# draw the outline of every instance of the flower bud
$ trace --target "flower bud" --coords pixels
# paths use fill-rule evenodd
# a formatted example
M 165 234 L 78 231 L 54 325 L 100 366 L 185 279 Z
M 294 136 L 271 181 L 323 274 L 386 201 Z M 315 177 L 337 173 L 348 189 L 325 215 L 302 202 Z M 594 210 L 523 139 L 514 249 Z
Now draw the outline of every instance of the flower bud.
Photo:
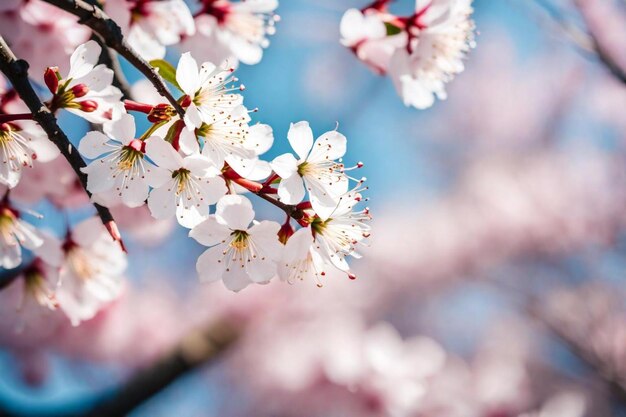
M 71 88 L 71 91 L 74 96 L 74 97 L 79 98 L 83 97 L 89 92 L 89 88 L 84 84 L 78 84 Z
M 61 78 L 57 67 L 48 67 L 44 74 L 44 81 L 49 90 L 52 94 L 56 94 L 58 90 L 59 80 Z
M 168 121 L 176 114 L 173 108 L 168 104 L 162 103 L 153 107 L 150 111 L 147 117 L 148 121 L 152 123 L 156 123 L 164 121 Z
M 286 244 L 288 240 L 295 232 L 289 221 L 286 222 L 286 223 L 282 225 L 278 233 L 278 238 L 281 243 Z
M 185 95 L 181 101 L 180 104 L 183 108 L 187 107 L 192 103 L 192 99 L 189 95 Z
M 98 108 L 98 103 L 92 100 L 84 100 L 86 101 L 78 102 L 81 111 L 88 112 L 88 113 L 96 111 Z

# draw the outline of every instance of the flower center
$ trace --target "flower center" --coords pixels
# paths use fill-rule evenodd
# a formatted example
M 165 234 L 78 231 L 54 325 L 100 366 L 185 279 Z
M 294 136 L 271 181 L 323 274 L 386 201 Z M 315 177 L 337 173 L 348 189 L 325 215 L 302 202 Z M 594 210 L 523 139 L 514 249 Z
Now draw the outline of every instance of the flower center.
M 245 231 L 237 230 L 231 233 L 231 235 L 233 238 L 229 245 L 237 251 L 242 251 L 248 248 L 248 238 L 249 234 Z
M 184 192 L 191 177 L 191 173 L 188 169 L 182 168 L 172 172 L 172 178 L 177 181 L 177 194 L 180 194 Z
M 133 168 L 137 162 L 143 159 L 144 155 L 140 146 L 138 150 L 137 147 L 134 143 L 136 141 L 132 141 L 129 145 L 125 146 L 121 149 L 120 157 L 118 163 L 118 168 L 123 171 L 129 170 Z

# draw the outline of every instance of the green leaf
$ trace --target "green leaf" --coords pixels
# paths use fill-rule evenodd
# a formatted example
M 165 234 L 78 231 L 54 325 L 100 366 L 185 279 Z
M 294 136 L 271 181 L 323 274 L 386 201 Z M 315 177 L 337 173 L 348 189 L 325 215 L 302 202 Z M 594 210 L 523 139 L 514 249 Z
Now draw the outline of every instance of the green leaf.
M 176 70 L 168 61 L 161 59 L 158 59 L 150 61 L 150 65 L 158 70 L 159 73 L 165 80 L 173 85 L 182 92 L 181 88 L 176 80 Z
M 385 24 L 387 31 L 387 36 L 392 36 L 398 34 L 402 31 L 402 29 L 388 22 L 385 22 Z

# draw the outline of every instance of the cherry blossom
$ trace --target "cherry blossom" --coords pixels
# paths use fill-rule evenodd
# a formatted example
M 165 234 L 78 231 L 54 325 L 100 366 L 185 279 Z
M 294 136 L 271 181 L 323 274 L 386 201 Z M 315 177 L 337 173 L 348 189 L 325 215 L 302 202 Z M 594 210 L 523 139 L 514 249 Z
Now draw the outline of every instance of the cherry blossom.
M 270 221 L 262 221 L 249 227 L 255 216 L 251 203 L 247 198 L 237 195 L 225 195 L 217 204 L 216 213 L 190 231 L 189 236 L 205 246 L 211 246 L 199 258 L 197 262 L 197 271 L 202 282 L 211 282 L 222 280 L 227 288 L 233 291 L 238 291 L 253 283 L 266 283 L 275 276 L 277 268 L 276 261 L 280 258 L 281 246 L 277 236 L 280 227 L 278 223 Z
M 16 122 L 0 123 L 0 166 L 0 184 L 13 188 L 19 183 L 22 173 L 23 167 L 32 167 L 34 159 L 45 163 L 54 159 L 60 154 L 57 148 L 48 138 L 45 133 L 39 126 L 29 121 L 21 120 Z
M 436 97 L 440 99 L 446 99 L 445 83 L 451 81 L 454 76 L 464 70 L 463 58 L 474 45 L 474 24 L 469 17 L 472 13 L 471 0 L 437 1 L 417 0 L 415 13 L 408 28 L 409 40 L 406 48 L 399 48 L 391 59 L 390 74 L 395 86 L 405 105 L 423 109 L 432 106 Z
M 279 19 L 273 13 L 278 6 L 278 0 L 253 0 L 241 1 L 219 0 L 203 0 L 203 5 L 200 13 L 196 16 L 197 35 L 182 44 L 183 48 L 191 49 L 198 54 L 207 49 L 207 43 L 212 45 L 209 49 L 216 48 L 211 57 L 215 62 L 234 61 L 240 61 L 248 65 L 258 64 L 262 58 L 263 51 L 269 44 L 268 35 L 272 35 L 275 31 L 274 23 Z
M 81 154 L 90 159 L 96 159 L 82 170 L 88 175 L 87 189 L 94 194 L 103 203 L 109 205 L 121 199 L 122 203 L 130 207 L 137 207 L 143 205 L 148 196 L 150 175 L 161 169 L 145 161 L 145 141 L 135 138 L 135 121 L 131 115 L 123 114 L 118 120 L 103 124 L 105 134 L 95 131 L 90 132 L 80 141 L 78 149 Z
M 98 62 L 102 48 L 95 41 L 91 40 L 84 44 L 78 46 L 70 58 L 70 70 L 66 78 L 62 79 L 57 69 L 49 67 L 45 75 L 46 84 L 54 95 L 49 106 L 54 110 L 62 108 L 83 118 L 92 123 L 102 123 L 125 111 L 121 99 L 122 95 L 121 91 L 112 85 L 113 77 L 113 71 L 105 65 Z
M 138 1 L 126 0 L 110 0 L 105 3 L 105 10 L 122 28 L 127 37 L 129 44 L 141 54 L 145 59 L 150 60 L 163 58 L 166 53 L 166 47 L 180 42 L 183 37 L 190 36 L 195 33 L 195 27 L 194 20 L 188 7 L 184 0 L 142 0 Z
M 22 219 L 20 211 L 13 207 L 5 196 L 0 206 L 0 267 L 7 269 L 11 269 L 19 266 L 22 262 L 22 247 L 31 250 L 35 249 L 43 244 L 43 239 L 40 232 L 33 226 Z
M 111 237 L 97 217 L 91 217 L 76 225 L 66 238 L 63 244 L 65 256 L 59 270 L 60 285 L 56 292 L 56 296 L 60 307 L 70 319 L 71 323 L 75 326 L 86 320 L 93 318 L 103 305 L 115 299 L 121 294 L 123 283 L 121 276 L 126 268 L 127 262 L 126 257 L 117 243 Z
M 345 12 L 340 23 L 341 41 L 342 45 L 352 49 L 358 58 L 378 73 L 383 74 L 388 70 L 391 58 L 396 50 L 406 45 L 408 35 L 404 32 L 400 32 L 394 35 L 388 36 L 387 27 L 385 24 L 385 15 L 378 11 L 373 9 L 367 9 L 364 13 L 357 9 L 350 9 Z
M 186 110 L 185 121 L 188 126 L 197 128 L 201 127 L 202 123 L 211 124 L 215 123 L 217 117 L 225 113 L 229 113 L 243 102 L 241 95 L 231 92 L 236 91 L 241 91 L 243 87 L 229 87 L 228 84 L 238 80 L 232 76 L 233 69 L 218 67 L 209 62 L 204 62 L 199 69 L 195 60 L 189 52 L 182 54 L 177 67 L 176 79 L 183 92 L 192 100 Z
M 297 153 L 299 160 L 291 154 L 284 154 L 274 159 L 271 164 L 274 171 L 282 178 L 278 190 L 278 196 L 281 201 L 288 204 L 296 204 L 302 201 L 305 196 L 305 191 L 309 192 L 311 203 L 316 213 L 323 219 L 327 219 L 337 205 L 339 197 L 348 190 L 348 178 L 345 174 L 343 164 L 336 161 L 346 153 L 346 137 L 336 131 L 328 131 L 313 141 L 313 133 L 307 121 L 303 121 L 291 125 L 288 135 L 288 139 L 291 146 Z
M 153 216 L 158 219 L 162 219 L 175 216 L 181 225 L 191 229 L 208 217 L 209 213 L 209 205 L 217 202 L 227 191 L 224 179 L 218 176 L 220 172 L 208 159 L 198 154 L 183 157 L 168 143 L 158 137 L 152 137 L 147 140 L 146 147 L 146 155 L 159 166 L 161 170 L 153 170 L 146 175 L 154 188 L 148 199 L 148 206 Z

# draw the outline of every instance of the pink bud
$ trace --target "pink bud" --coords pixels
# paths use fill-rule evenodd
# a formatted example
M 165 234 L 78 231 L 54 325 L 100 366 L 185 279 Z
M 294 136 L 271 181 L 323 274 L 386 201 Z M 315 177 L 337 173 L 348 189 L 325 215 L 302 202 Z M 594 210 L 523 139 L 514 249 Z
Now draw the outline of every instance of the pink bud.
M 89 88 L 84 84 L 78 84 L 71 88 L 71 91 L 76 98 L 79 98 L 84 96 L 89 92 Z
M 98 103 L 92 100 L 84 100 L 86 101 L 78 102 L 79 106 L 80 104 L 80 109 L 85 112 L 93 112 L 97 110 L 98 108 Z
M 49 90 L 52 94 L 56 94 L 58 87 L 58 82 L 60 78 L 60 75 L 58 71 L 58 67 L 48 67 L 44 74 L 44 79 L 45 83 Z
M 145 141 L 144 141 L 137 139 L 133 139 L 127 146 L 139 152 L 145 153 L 146 144 Z
M 291 225 L 289 220 L 284 224 L 283 224 L 279 230 L 278 234 L 278 238 L 281 243 L 286 244 L 288 240 L 295 232 L 292 226 Z

